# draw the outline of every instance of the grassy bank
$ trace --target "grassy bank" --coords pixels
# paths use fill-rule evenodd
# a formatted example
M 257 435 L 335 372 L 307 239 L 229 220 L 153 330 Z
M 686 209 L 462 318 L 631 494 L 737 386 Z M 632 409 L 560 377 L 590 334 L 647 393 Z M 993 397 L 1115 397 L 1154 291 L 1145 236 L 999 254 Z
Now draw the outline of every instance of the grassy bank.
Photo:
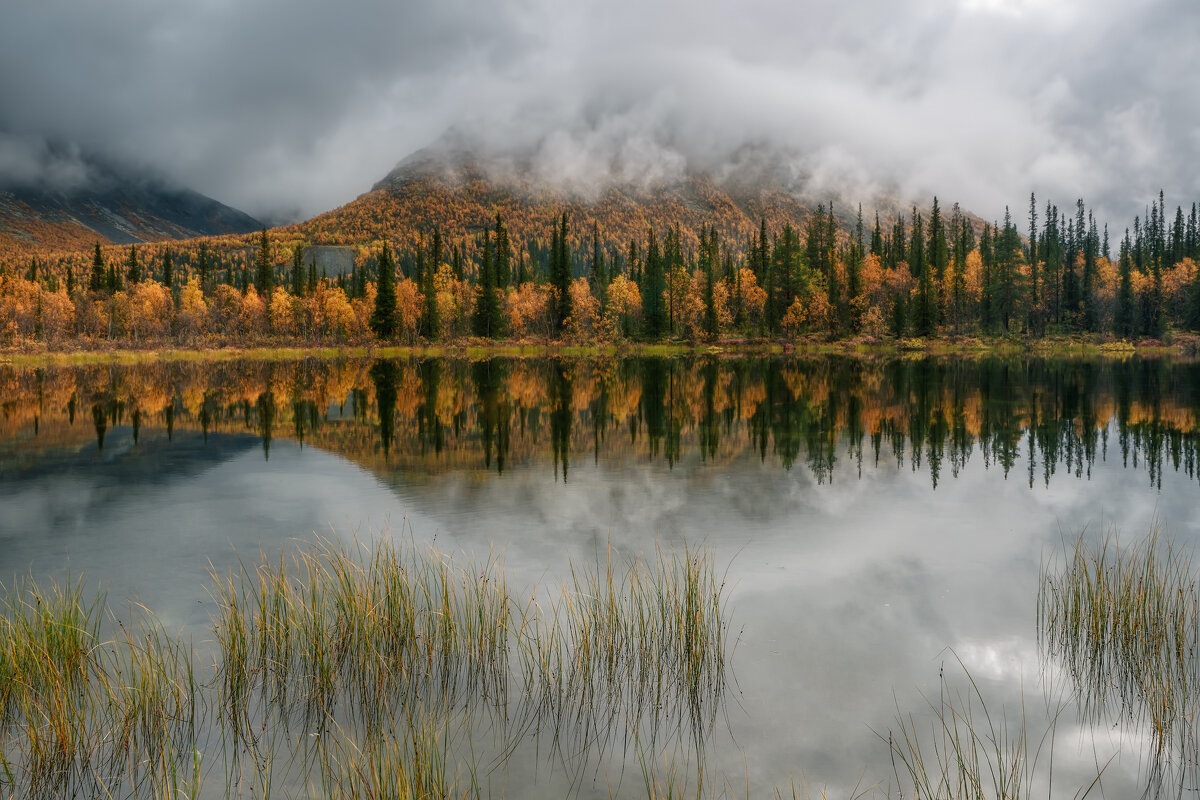
M 204 348 L 149 346 L 144 348 L 98 347 L 72 347 L 56 350 L 31 348 L 0 351 L 0 363 L 21 367 L 80 366 L 103 364 L 128 365 L 157 362 L 254 360 L 261 361 L 293 361 L 308 358 L 466 358 L 474 360 L 496 357 L 511 358 L 569 357 L 574 358 L 641 356 L 662 357 L 706 355 L 749 356 L 793 354 L 814 355 L 889 356 L 919 355 L 956 356 L 1125 357 L 1132 355 L 1194 355 L 1198 349 L 1196 339 L 1178 336 L 1174 342 L 1114 340 L 1077 336 L 1035 338 L 1003 337 L 985 338 L 963 337 L 923 339 L 856 339 L 839 341 L 740 339 L 700 341 L 574 343 L 559 341 L 496 341 L 476 339 L 421 345 L 351 345 L 341 346 L 282 344 L 275 346 L 227 346 Z

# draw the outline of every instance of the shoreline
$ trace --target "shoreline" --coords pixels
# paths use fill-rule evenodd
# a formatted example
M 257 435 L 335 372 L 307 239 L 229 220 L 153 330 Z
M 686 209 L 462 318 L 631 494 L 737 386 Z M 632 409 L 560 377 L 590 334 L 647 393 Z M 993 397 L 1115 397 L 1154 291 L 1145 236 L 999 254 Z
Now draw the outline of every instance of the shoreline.
M 1167 344 L 1156 340 L 1137 343 L 1076 337 L 1048 337 L 1036 339 L 975 337 L 885 340 L 790 341 L 736 338 L 705 341 L 571 343 L 562 341 L 491 341 L 466 339 L 454 342 L 411 345 L 363 344 L 332 345 L 285 343 L 275 345 L 221 346 L 208 348 L 152 345 L 145 347 L 76 347 L 61 349 L 15 349 L 0 351 L 0 366 L 25 367 L 106 365 L 129 365 L 152 362 L 265 361 L 294 361 L 308 358 L 333 359 L 382 358 L 553 358 L 725 356 L 730 357 L 778 356 L 812 356 L 903 357 L 926 356 L 969 357 L 998 356 L 1122 358 L 1134 355 L 1187 357 L 1197 352 L 1195 339 Z

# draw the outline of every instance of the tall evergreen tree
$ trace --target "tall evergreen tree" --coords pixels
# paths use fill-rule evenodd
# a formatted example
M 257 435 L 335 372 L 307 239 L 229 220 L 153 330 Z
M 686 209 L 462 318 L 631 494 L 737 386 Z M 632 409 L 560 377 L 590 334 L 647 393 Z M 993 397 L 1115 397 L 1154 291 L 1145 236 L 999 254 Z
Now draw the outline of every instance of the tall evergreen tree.
M 502 318 L 498 293 L 496 285 L 495 267 L 489 230 L 484 228 L 481 262 L 478 272 L 479 277 L 476 287 L 476 300 L 473 319 L 473 329 L 476 336 L 485 337 L 494 337 L 500 333 Z
M 512 271 L 512 262 L 513 254 L 508 232 L 500 214 L 497 212 L 495 227 L 495 257 L 494 261 L 496 280 L 496 287 L 501 291 L 506 290 L 513 280 Z
M 435 276 L 442 266 L 444 257 L 443 250 L 443 239 L 439 228 L 435 228 L 433 235 L 431 247 L 431 256 L 428 268 L 429 272 L 432 273 L 431 278 Z
M 452 248 L 451 261 L 452 273 L 456 280 L 462 281 L 464 278 L 464 264 L 461 249 L 457 244 Z
M 605 308 L 607 299 L 607 288 L 609 281 L 603 248 L 600 241 L 598 226 L 598 222 L 593 219 L 592 244 L 592 251 L 589 269 L 589 284 L 594 294 L 599 300 L 601 311 Z
M 550 268 L 550 279 L 554 294 L 554 315 L 556 332 L 561 332 L 571 314 L 571 304 L 569 290 L 572 275 L 569 240 L 568 216 L 564 211 L 552 237 L 552 248 Z
M 294 297 L 300 298 L 304 296 L 306 286 L 305 271 L 303 264 L 303 253 L 304 249 L 303 245 L 297 245 L 293 250 L 291 276 L 291 292 Z
M 174 266 L 170 249 L 166 249 L 164 252 L 162 268 L 162 285 L 169 290 L 174 289 Z
M 1037 225 L 1038 215 L 1035 194 L 1030 192 L 1028 246 L 1028 260 L 1030 275 L 1030 284 L 1028 326 L 1031 332 L 1040 335 L 1042 328 L 1041 277 L 1039 268 L 1038 239 Z
M 918 283 L 916 295 L 913 299 L 911 319 L 913 331 L 917 336 L 928 337 L 936 334 L 938 310 L 937 293 L 930 260 L 926 258 L 923 220 L 919 211 L 914 208 L 910 244 L 909 267 L 917 270 Z
M 440 260 L 433 260 L 423 271 L 423 284 L 421 288 L 423 297 L 422 308 L 422 317 L 420 327 L 425 336 L 431 341 L 437 340 L 440 336 L 441 330 L 441 323 L 437 300 L 437 292 L 435 278 Z M 440 234 L 435 230 L 434 243 L 434 252 L 440 256 Z
M 1135 301 L 1132 280 L 1132 268 L 1131 245 L 1127 228 L 1121 247 L 1118 265 L 1118 285 L 1114 318 L 1114 332 L 1120 337 L 1132 337 L 1135 333 Z
M 719 332 L 719 320 L 715 301 L 716 264 L 719 257 L 718 234 L 714 226 L 709 233 L 702 230 L 701 237 L 700 266 L 703 272 L 705 281 L 704 292 L 705 313 L 704 320 L 705 332 L 710 339 L 715 339 Z
M 137 255 L 136 246 L 131 244 L 128 258 L 126 263 L 127 269 L 127 281 L 131 286 L 141 282 L 142 278 L 141 269 Z
M 382 340 L 390 339 L 398 333 L 401 323 L 397 306 L 395 275 L 395 262 L 387 242 L 385 240 L 378 262 L 378 273 L 374 309 L 369 321 L 372 331 Z
M 949 266 L 949 249 L 944 221 L 939 205 L 938 198 L 934 196 L 928 231 L 928 257 L 933 285 L 932 289 L 936 299 L 934 311 L 934 325 L 940 324 L 944 318 L 948 299 L 946 274 Z
M 196 273 L 202 292 L 208 293 L 210 285 L 210 271 L 208 243 L 202 240 L 199 245 L 198 251 Z
M 997 285 L 994 276 L 995 271 L 992 226 L 985 222 L 979 242 L 979 251 L 981 263 L 981 289 L 980 314 L 982 327 L 986 330 L 993 330 L 997 316 L 996 310 L 998 306 Z
M 93 292 L 102 292 L 106 288 L 107 282 L 107 277 L 106 266 L 101 251 L 99 242 L 96 242 L 94 246 L 93 262 L 88 284 L 88 291 Z
M 651 227 L 646 252 L 641 293 L 643 308 L 643 318 L 646 337 L 652 340 L 661 338 L 666 331 L 667 319 L 664 295 L 666 288 L 666 282 L 663 262 L 653 227 Z
M 859 204 L 856 222 L 854 238 L 850 245 L 846 260 L 846 305 L 849 311 L 848 318 L 853 330 L 858 331 L 860 322 L 857 309 L 861 308 L 857 301 L 862 293 L 862 268 L 865 258 L 864 224 L 861 204 Z
M 261 297 L 268 298 L 274 287 L 274 271 L 270 258 L 270 245 L 265 227 L 261 233 L 258 256 L 257 257 L 254 283 L 256 290 Z
M 106 271 L 106 290 L 110 296 L 123 289 L 123 286 L 121 274 L 113 263 L 108 263 Z

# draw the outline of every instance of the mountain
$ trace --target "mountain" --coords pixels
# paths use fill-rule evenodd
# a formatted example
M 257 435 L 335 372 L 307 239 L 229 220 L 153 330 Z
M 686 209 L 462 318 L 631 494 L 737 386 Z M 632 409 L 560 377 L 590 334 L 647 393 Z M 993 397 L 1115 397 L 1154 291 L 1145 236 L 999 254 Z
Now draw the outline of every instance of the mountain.
M 472 240 L 501 213 L 515 245 L 546 246 L 558 216 L 568 214 L 574 248 L 589 244 L 594 222 L 605 244 L 622 248 L 633 238 L 642 244 L 651 226 L 662 236 L 667 227 L 680 227 L 685 245 L 695 244 L 702 225 L 716 226 L 726 240 L 741 245 L 765 222 L 776 233 L 787 223 L 801 230 L 819 205 L 832 203 L 843 232 L 852 232 L 861 201 L 868 233 L 876 211 L 887 221 L 910 208 L 881 192 L 867 197 L 842 196 L 814 188 L 815 182 L 782 153 L 749 149 L 733 162 L 707 169 L 680 168 L 670 172 L 639 175 L 626 170 L 570 173 L 567 179 L 546 169 L 529 157 L 484 158 L 471 149 L 449 145 L 427 148 L 405 159 L 367 193 L 348 204 L 296 226 L 294 231 L 316 245 L 357 245 L 386 238 L 404 252 L 439 228 L 450 245 L 461 240 L 472 251 Z
M 201 194 L 94 162 L 88 162 L 86 179 L 69 186 L 25 182 L 17 185 L 0 186 L 0 248 L 41 248 L 67 250 L 89 248 L 94 242 L 124 244 L 258 231 L 263 225 L 248 215 Z

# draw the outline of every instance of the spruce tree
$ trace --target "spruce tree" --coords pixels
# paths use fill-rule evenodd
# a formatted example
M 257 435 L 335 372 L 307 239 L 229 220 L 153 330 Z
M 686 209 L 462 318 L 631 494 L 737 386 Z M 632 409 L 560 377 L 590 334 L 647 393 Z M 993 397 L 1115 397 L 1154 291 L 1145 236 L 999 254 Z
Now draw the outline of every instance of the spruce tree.
M 142 278 L 140 266 L 135 245 L 130 245 L 129 255 L 127 261 L 127 282 L 131 285 L 135 285 L 141 282 Z
M 105 289 L 107 281 L 107 276 L 105 263 L 101 251 L 99 242 L 95 242 L 94 249 L 93 261 L 88 284 L 88 291 L 93 292 L 100 292 Z
M 666 288 L 666 283 L 662 259 L 653 228 L 651 226 L 646 252 L 641 290 L 641 296 L 643 307 L 643 318 L 646 337 L 651 340 L 660 339 L 665 331 L 667 321 L 665 304 L 663 296 Z
M 259 249 L 257 258 L 254 283 L 256 290 L 261 297 L 268 298 L 274 287 L 274 271 L 270 261 L 270 245 L 265 227 L 261 233 Z
M 865 231 L 861 204 L 859 204 L 856 222 L 854 238 L 850 244 L 846 261 L 846 304 L 847 312 L 846 317 L 853 330 L 857 331 L 860 326 L 857 310 L 861 306 L 856 302 L 862 292 L 862 268 L 865 257 Z
M 719 257 L 718 234 L 714 226 L 706 237 L 702 231 L 701 238 L 701 263 L 705 280 L 704 294 L 705 312 L 705 331 L 710 339 L 716 339 L 719 333 L 719 320 L 717 312 L 715 299 L 716 263 Z
M 400 328 L 398 316 L 395 277 L 395 264 L 388 244 L 385 240 L 378 262 L 378 274 L 374 309 L 369 321 L 372 331 L 381 339 L 386 340 L 395 336 Z
M 555 330 L 560 333 L 571 314 L 571 305 L 569 291 L 571 280 L 571 268 L 569 240 L 568 215 L 564 212 L 561 216 L 559 224 L 552 238 L 552 248 L 550 268 L 550 278 L 555 298 Z
M 508 288 L 512 281 L 512 263 L 513 253 L 507 229 L 504 224 L 501 215 L 497 212 L 495 227 L 495 256 L 494 260 L 495 276 L 495 283 L 498 290 L 502 291 Z
M 913 208 L 913 223 L 910 241 L 909 267 L 915 270 L 918 282 L 916 295 L 913 299 L 911 318 L 912 330 L 917 336 L 928 337 L 936 333 L 938 313 L 937 294 L 931 261 L 926 256 L 923 219 L 918 210 Z M 934 212 L 938 211 L 935 199 Z M 933 221 L 931 217 L 931 235 Z
M 608 283 L 604 254 L 600 242 L 598 224 L 594 219 L 592 237 L 592 253 L 589 271 L 589 283 L 593 292 L 599 300 L 601 311 L 605 308 L 606 300 L 606 291 Z
M 441 247 L 440 231 L 435 230 L 433 242 L 433 255 L 437 257 L 422 271 L 423 277 L 423 283 L 421 287 L 423 295 L 421 329 L 426 337 L 431 341 L 438 339 L 440 335 L 441 324 L 437 301 L 437 294 L 435 278 L 440 263 Z
M 481 337 L 493 337 L 499 334 L 501 326 L 501 314 L 499 297 L 496 286 L 495 265 L 489 231 L 485 227 L 481 263 L 479 269 L 479 277 L 476 288 L 476 299 L 473 324 L 474 334 Z
M 111 295 L 123 290 L 123 284 L 121 272 L 117 269 L 115 264 L 110 263 L 107 267 L 106 276 L 106 291 Z
M 948 299 L 946 289 L 947 284 L 946 275 L 949 264 L 949 249 L 944 220 L 942 216 L 937 197 L 935 195 L 931 212 L 928 231 L 928 259 L 934 285 L 933 290 L 936 299 L 934 323 L 935 327 L 943 321 Z
M 1126 229 L 1126 235 L 1121 247 L 1118 265 L 1118 272 L 1119 278 L 1114 319 L 1114 332 L 1120 337 L 1130 337 L 1134 335 L 1135 321 L 1135 301 L 1132 283 L 1132 261 L 1130 251 L 1129 233 Z
M 174 268 L 170 249 L 166 249 L 164 252 L 162 270 L 162 283 L 169 291 L 174 287 Z
M 202 292 L 207 293 L 209 289 L 209 255 L 207 242 L 201 241 L 199 248 L 196 272 L 197 276 Z
M 302 244 L 298 244 L 293 251 L 291 277 L 291 292 L 294 297 L 299 298 L 303 297 L 305 292 L 305 272 L 303 264 L 303 254 L 304 248 Z

